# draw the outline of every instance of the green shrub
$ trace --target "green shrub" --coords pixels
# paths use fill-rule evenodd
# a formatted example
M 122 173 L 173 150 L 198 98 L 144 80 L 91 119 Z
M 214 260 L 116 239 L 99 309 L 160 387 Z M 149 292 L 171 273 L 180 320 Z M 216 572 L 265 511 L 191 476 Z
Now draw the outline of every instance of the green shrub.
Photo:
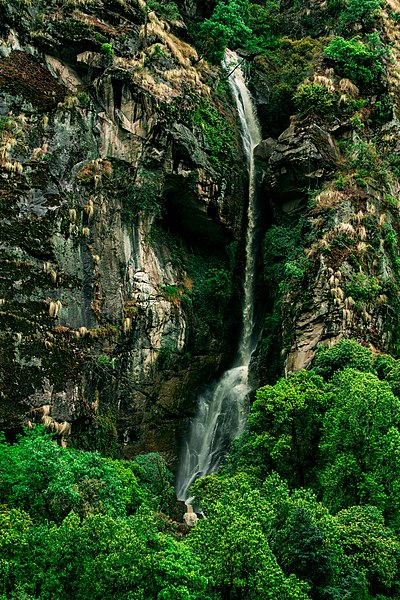
M 161 205 L 162 199 L 160 195 L 160 179 L 161 175 L 142 167 L 137 174 L 134 183 L 130 183 L 126 185 L 122 210 L 123 218 L 128 221 L 136 218 L 139 214 L 146 215 L 152 215 L 159 216 L 161 213 Z
M 352 297 L 356 301 L 361 301 L 370 302 L 374 301 L 382 289 L 375 277 L 370 277 L 361 272 L 353 275 L 351 280 L 345 287 L 346 295 Z
M 149 9 L 155 12 L 167 20 L 172 21 L 181 19 L 181 17 L 178 6 L 175 2 L 170 2 L 163 0 L 160 1 L 156 0 L 148 0 L 147 5 Z
M 361 36 L 356 36 L 349 40 L 339 36 L 333 39 L 329 45 L 325 48 L 324 53 L 327 58 L 333 61 L 341 75 L 355 81 L 357 84 L 365 86 L 377 81 L 379 75 L 383 69 L 382 57 L 386 51 L 377 33 L 366 35 L 366 42 L 361 41 Z
M 210 163 L 218 172 L 227 170 L 233 162 L 234 155 L 237 145 L 235 126 L 229 122 L 226 118 L 216 107 L 210 100 L 202 100 L 197 106 L 192 116 L 193 123 L 199 126 L 203 131 L 206 148 L 208 151 Z
M 231 279 L 229 272 L 225 269 L 221 268 L 211 268 L 207 274 L 205 282 L 206 289 L 210 296 L 216 298 L 218 301 L 223 300 L 228 300 L 230 297 L 232 292 Z
M 376 22 L 376 21 L 379 16 L 382 4 L 382 0 L 348 0 L 348 4 L 341 14 L 340 17 L 340 30 L 344 32 L 348 29 L 349 25 L 361 25 L 365 31 L 372 28 Z
M 80 104 L 84 106 L 88 106 L 90 99 L 89 95 L 85 92 L 82 92 L 77 95 L 77 98 Z
M 300 85 L 294 97 L 295 106 L 299 112 L 304 112 L 310 109 L 314 109 L 317 112 L 324 114 L 331 111 L 335 102 L 335 96 L 324 86 L 317 84 L 313 84 L 304 84 Z
M 375 374 L 375 370 L 373 360 L 373 355 L 370 350 L 359 345 L 355 340 L 349 339 L 342 339 L 331 348 L 321 347 L 319 349 L 313 367 L 314 371 L 321 375 L 326 379 L 330 379 L 335 372 L 347 368 L 357 369 L 358 371 L 367 372 Z
M 214 10 L 210 18 L 205 20 L 196 30 L 196 37 L 207 55 L 212 61 L 218 63 L 222 60 L 224 53 L 226 47 L 234 48 L 245 45 L 247 41 L 252 35 L 252 30 L 247 26 L 248 18 L 248 0 L 218 0 Z
M 114 51 L 113 47 L 111 43 L 103 43 L 100 48 L 101 53 L 107 58 L 112 58 L 114 55 Z

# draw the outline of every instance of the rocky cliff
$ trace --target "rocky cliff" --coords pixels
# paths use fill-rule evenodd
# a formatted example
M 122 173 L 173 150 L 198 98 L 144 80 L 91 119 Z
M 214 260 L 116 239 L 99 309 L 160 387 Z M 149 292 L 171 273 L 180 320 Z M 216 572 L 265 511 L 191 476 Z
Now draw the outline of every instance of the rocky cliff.
M 109 1 L 103 2 L 0 2 L 1 41 L 0 45 L 1 287 L 1 382 L 0 425 L 11 433 L 32 420 L 59 432 L 63 442 L 112 453 L 115 446 L 122 446 L 126 457 L 137 451 L 159 450 L 173 461 L 179 430 L 193 407 L 193 390 L 213 377 L 223 362 L 229 359 L 238 295 L 230 292 L 239 271 L 244 181 L 235 117 L 227 86 L 218 69 L 207 66 L 185 40 L 185 25 L 177 19 L 168 20 L 148 11 L 144 2 Z
M 366 7 L 353 2 L 310 2 L 284 3 L 286 20 L 281 25 L 281 47 L 255 59 L 256 68 L 255 84 L 266 137 L 258 152 L 265 169 L 264 200 L 269 212 L 269 225 L 264 242 L 264 275 L 267 288 L 263 297 L 267 312 L 263 339 L 254 362 L 254 371 L 265 380 L 274 381 L 278 372 L 285 373 L 310 366 L 320 345 L 333 345 L 343 337 L 350 337 L 378 352 L 398 353 L 399 343 L 399 164 L 398 142 L 399 130 L 398 24 L 400 8 L 399 2 L 371 3 Z

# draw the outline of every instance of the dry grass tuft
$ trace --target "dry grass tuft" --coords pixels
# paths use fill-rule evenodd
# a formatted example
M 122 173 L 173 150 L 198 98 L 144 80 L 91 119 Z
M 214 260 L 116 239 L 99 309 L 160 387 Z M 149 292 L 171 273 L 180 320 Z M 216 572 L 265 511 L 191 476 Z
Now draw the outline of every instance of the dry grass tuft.
M 313 78 L 313 83 L 317 84 L 329 90 L 327 91 L 333 92 L 335 91 L 335 87 L 333 79 L 324 75 L 319 75 L 315 74 Z
M 343 233 L 352 238 L 355 236 L 356 232 L 353 226 L 349 223 L 339 223 L 335 228 L 337 233 Z
M 347 95 L 348 95 L 353 98 L 359 95 L 359 90 L 355 84 L 348 79 L 344 78 L 339 81 L 339 87 L 340 91 Z
M 346 199 L 346 195 L 342 192 L 335 190 L 329 189 L 323 191 L 315 197 L 315 201 L 316 205 L 314 210 L 321 210 L 321 211 L 330 209 L 339 204 Z

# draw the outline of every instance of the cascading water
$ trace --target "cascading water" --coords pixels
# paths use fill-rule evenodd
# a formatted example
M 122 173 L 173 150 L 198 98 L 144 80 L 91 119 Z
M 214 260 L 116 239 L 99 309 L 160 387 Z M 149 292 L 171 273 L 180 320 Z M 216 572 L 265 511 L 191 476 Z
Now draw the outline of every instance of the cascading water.
M 238 56 L 233 52 L 227 49 L 223 64 L 229 75 L 229 81 L 236 103 L 241 127 L 243 147 L 246 155 L 249 177 L 248 223 L 246 237 L 246 255 L 244 279 L 244 296 L 242 312 L 242 329 L 234 367 L 225 372 L 218 381 L 211 384 L 199 398 L 198 411 L 192 422 L 188 438 L 182 452 L 176 478 L 176 491 L 178 499 L 187 500 L 187 489 L 195 479 L 212 473 L 217 469 L 224 457 L 231 441 L 242 433 L 247 415 L 247 404 L 246 399 L 250 389 L 248 382 L 248 370 L 251 356 L 256 343 L 254 339 L 254 280 L 256 253 L 255 244 L 255 219 L 256 181 L 254 163 L 254 149 L 261 140 L 261 136 L 250 93 L 246 85 L 244 75 L 238 64 Z

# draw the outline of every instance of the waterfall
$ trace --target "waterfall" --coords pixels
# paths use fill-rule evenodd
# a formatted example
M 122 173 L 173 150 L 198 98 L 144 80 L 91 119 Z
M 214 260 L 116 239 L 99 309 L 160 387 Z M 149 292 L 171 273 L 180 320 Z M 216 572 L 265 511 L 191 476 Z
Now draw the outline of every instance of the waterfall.
M 229 81 L 236 104 L 241 128 L 241 134 L 244 151 L 246 156 L 249 179 L 248 223 L 246 232 L 244 286 L 242 314 L 242 328 L 234 367 L 223 373 L 220 379 L 209 386 L 199 397 L 197 413 L 191 424 L 188 438 L 182 450 L 176 478 L 176 491 L 178 499 L 187 500 L 187 489 L 195 479 L 212 473 L 218 468 L 225 456 L 231 441 L 240 435 L 243 431 L 247 414 L 247 398 L 250 388 L 248 381 L 248 371 L 251 355 L 255 347 L 254 332 L 254 280 L 256 255 L 255 240 L 255 221 L 256 183 L 254 163 L 254 149 L 261 140 L 261 134 L 254 110 L 251 96 L 246 84 L 244 75 L 238 63 L 238 56 L 233 52 L 227 49 L 223 65 L 229 75 Z

